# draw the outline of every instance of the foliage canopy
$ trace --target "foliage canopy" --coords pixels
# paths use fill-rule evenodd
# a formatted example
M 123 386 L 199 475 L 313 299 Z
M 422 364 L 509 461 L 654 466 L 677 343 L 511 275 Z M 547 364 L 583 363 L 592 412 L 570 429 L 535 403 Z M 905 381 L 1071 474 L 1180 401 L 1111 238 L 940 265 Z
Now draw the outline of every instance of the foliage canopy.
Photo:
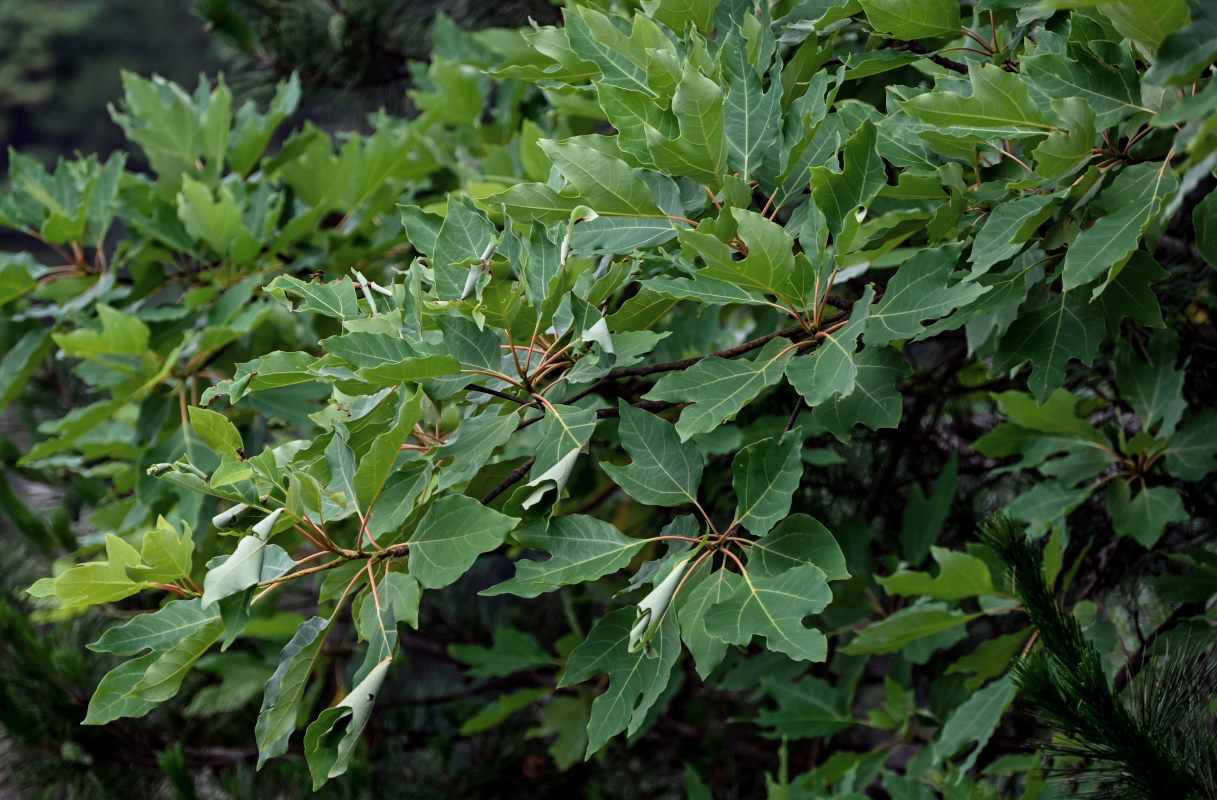
M 1056 615 L 1031 603 L 978 523 L 1000 509 L 1044 545 L 1038 575 L 1071 608 L 1075 638 L 1119 689 L 1136 679 L 1154 629 L 1201 636 L 1215 573 L 1211 541 L 1217 417 L 1212 407 L 1211 266 L 1216 264 L 1217 20 L 1209 3 L 870 1 L 643 0 L 639 8 L 570 2 L 562 25 L 468 33 L 440 21 L 431 62 L 417 70 L 413 120 L 373 115 L 367 132 L 334 136 L 308 123 L 272 146 L 301 99 L 298 79 L 284 81 L 266 111 L 236 103 L 223 81 L 193 91 L 128 74 L 114 118 L 152 170 L 128 172 L 122 155 L 61 162 L 52 172 L 15 152 L 0 223 L 38 239 L 34 251 L 0 254 L 0 403 L 30 406 L 50 375 L 80 403 L 48 420 L 17 465 L 26 475 L 92 492 L 86 520 L 24 518 L 20 530 L 45 555 L 71 551 L 28 591 L 50 618 L 102 605 L 141 610 L 89 646 L 124 659 L 95 687 L 85 725 L 141 716 L 175 695 L 203 658 L 224 687 L 248 681 L 252 653 L 265 686 L 254 732 L 260 765 L 301 742 L 315 788 L 345 773 L 376 707 L 405 636 L 429 636 L 428 598 L 455 590 L 547 619 L 451 646 L 451 656 L 505 691 L 465 727 L 485 731 L 530 708 L 563 768 L 623 735 L 636 743 L 689 692 L 754 692 L 747 722 L 784 743 L 830 736 L 846 745 L 767 778 L 772 796 L 855 798 L 880 783 L 892 797 L 1053 796 L 1032 746 L 989 746 L 1022 686 L 1051 684 L 1063 658 L 1009 671 Z M 1117 553 L 1144 588 L 1123 595 L 1100 574 Z M 950 453 L 927 491 L 903 463 Z

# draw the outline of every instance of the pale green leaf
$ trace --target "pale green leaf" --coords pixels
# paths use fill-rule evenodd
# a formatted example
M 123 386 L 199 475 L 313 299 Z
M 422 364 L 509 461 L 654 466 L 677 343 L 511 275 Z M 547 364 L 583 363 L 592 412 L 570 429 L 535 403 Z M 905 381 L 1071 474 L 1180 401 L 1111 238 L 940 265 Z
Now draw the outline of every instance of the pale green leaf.
M 498 547 L 516 524 L 517 520 L 486 507 L 473 498 L 462 495 L 446 495 L 433 503 L 419 522 L 409 541 L 411 573 L 425 589 L 441 588 L 454 582 L 470 568 L 479 555 Z

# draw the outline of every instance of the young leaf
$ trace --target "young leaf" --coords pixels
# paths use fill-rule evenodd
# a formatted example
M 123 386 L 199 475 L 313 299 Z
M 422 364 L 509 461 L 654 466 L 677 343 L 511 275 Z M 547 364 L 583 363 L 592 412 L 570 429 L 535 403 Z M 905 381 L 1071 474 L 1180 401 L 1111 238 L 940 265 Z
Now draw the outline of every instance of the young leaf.
M 276 509 L 253 528 L 251 533 L 241 539 L 233 553 L 222 562 L 210 568 L 204 577 L 202 607 L 206 609 L 219 600 L 242 591 L 260 581 L 266 542 L 283 509 Z
M 390 657 L 378 664 L 336 705 L 323 711 L 307 729 L 304 742 L 306 756 L 315 791 L 329 779 L 343 774 L 346 770 L 355 746 L 371 714 L 372 705 L 391 663 Z

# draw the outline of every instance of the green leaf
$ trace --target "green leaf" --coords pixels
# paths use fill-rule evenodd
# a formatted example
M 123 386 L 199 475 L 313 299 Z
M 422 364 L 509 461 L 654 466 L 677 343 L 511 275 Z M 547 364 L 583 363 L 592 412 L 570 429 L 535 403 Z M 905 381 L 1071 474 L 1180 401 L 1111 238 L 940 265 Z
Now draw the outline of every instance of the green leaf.
M 202 603 L 204 610 L 219 600 L 242 591 L 256 584 L 260 579 L 267 539 L 281 511 L 277 509 L 255 527 L 254 531 L 240 540 L 235 550 L 224 561 L 209 569 L 204 578 Z M 260 529 L 269 520 L 270 524 Z
M 263 288 L 276 298 L 287 302 L 287 295 L 299 297 L 302 301 L 297 310 L 312 312 L 343 320 L 357 318 L 359 314 L 358 302 L 353 283 L 345 277 L 335 281 L 323 282 L 320 278 L 305 282 L 289 275 L 279 275 Z
M 575 5 L 565 14 L 566 24 L 565 32 L 569 38 L 571 49 L 581 57 L 598 65 L 603 73 L 602 81 L 614 85 L 638 90 L 654 97 L 647 84 L 646 55 L 641 50 L 645 46 L 637 34 L 637 26 L 633 36 L 627 34 L 615 25 L 610 17 L 591 7 Z
M 688 256 L 699 255 L 706 266 L 696 274 L 697 279 L 703 277 L 732 284 L 744 290 L 777 296 L 801 306 L 804 294 L 796 275 L 796 260 L 793 253 L 794 238 L 780 226 L 751 210 L 730 209 L 747 254 L 742 260 L 736 260 L 736 251 L 711 234 L 681 229 L 678 235 L 682 246 L 688 250 Z
M 765 682 L 765 691 L 777 702 L 778 708 L 774 710 L 761 709 L 756 718 L 756 724 L 773 730 L 777 736 L 796 738 L 809 738 L 826 737 L 854 726 L 858 722 L 850 713 L 846 696 L 822 678 L 808 677 L 794 684 Z
M 871 25 L 878 31 L 891 34 L 894 38 L 910 40 L 946 35 L 958 35 L 962 29 L 958 3 L 954 0 L 861 0 L 861 4 Z
M 1020 315 L 1001 338 L 993 362 L 993 373 L 1010 371 L 1030 359 L 1034 368 L 1028 383 L 1037 400 L 1041 403 L 1064 382 L 1066 366 L 1070 358 L 1076 358 L 1085 366 L 1089 366 L 1097 353 L 1104 327 L 1100 309 L 1075 295 L 1062 292 L 1056 297 Z
M 495 596 L 508 593 L 523 597 L 534 597 L 565 585 L 590 581 L 624 568 L 647 542 L 643 539 L 632 539 L 623 535 L 613 525 L 590 516 L 574 514 L 556 517 L 547 522 L 537 522 L 515 533 L 512 537 L 525 547 L 551 554 L 550 558 L 542 562 L 523 559 L 516 562 L 515 578 L 479 592 L 484 596 Z
M 728 147 L 728 166 L 745 179 L 749 179 L 776 140 L 781 131 L 780 85 L 771 87 L 769 92 L 763 92 L 760 74 L 748 59 L 747 44 L 741 33 L 734 32 L 726 38 L 720 53 L 727 89 L 724 107 L 724 131 Z
M 552 693 L 551 689 L 543 687 L 531 689 L 523 689 L 501 695 L 478 712 L 464 721 L 459 728 L 459 733 L 464 736 L 469 736 L 486 731 L 498 725 L 517 712 L 529 707 L 547 695 Z
M 504 677 L 518 672 L 552 666 L 555 660 L 544 651 L 531 635 L 510 628 L 496 627 L 494 634 L 493 644 L 489 647 L 460 644 L 449 645 L 448 652 L 452 657 L 469 666 L 465 673 L 472 677 L 485 678 Z
M 24 392 L 29 380 L 50 351 L 52 340 L 49 332 L 36 329 L 25 333 L 0 359 L 0 412 Z
M 412 433 L 415 426 L 422 416 L 422 400 L 424 396 L 423 391 L 419 389 L 411 394 L 403 390 L 400 394 L 400 400 L 391 427 L 381 435 L 377 436 L 359 460 L 352 482 L 357 504 L 364 510 L 374 508 L 393 470 L 405 439 Z
M 1049 180 L 1061 177 L 1071 172 L 1090 158 L 1096 135 L 1095 113 L 1086 102 L 1078 97 L 1052 98 L 1050 105 L 1056 115 L 1067 128 L 1063 131 L 1054 131 L 1033 150 L 1036 173 Z
M 1094 112 L 1094 124 L 1097 129 L 1102 130 L 1115 126 L 1125 118 L 1140 111 L 1150 111 L 1141 105 L 1141 94 L 1137 72 L 1130 61 L 1114 64 L 1102 63 L 1084 48 L 1072 48 L 1069 56 L 1062 53 L 1042 53 L 1020 59 L 1020 63 L 1030 84 L 1047 98 L 1061 99 L 1072 98 L 1083 100 Z
M 619 402 L 620 420 L 618 430 L 622 445 L 633 461 L 629 466 L 617 466 L 601 461 L 601 466 L 610 478 L 636 500 L 644 504 L 671 507 L 697 503 L 697 491 L 703 469 L 702 458 L 699 448 L 691 443 L 682 442 L 671 425 L 648 412 L 633 408 L 623 400 Z
M 162 654 L 151 652 L 144 656 L 124 662 L 108 672 L 102 678 L 90 700 L 86 715 L 81 725 L 103 725 L 121 718 L 135 718 L 143 716 L 157 706 L 160 702 L 140 697 L 129 696 L 131 689 L 140 681 L 147 670 Z
M 1124 265 L 1139 244 L 1142 236 L 1158 214 L 1163 204 L 1178 188 L 1178 179 L 1163 165 L 1147 163 L 1130 166 L 1123 170 L 1096 201 L 1111 212 L 1080 233 L 1068 249 L 1062 266 L 1063 286 L 1066 291 L 1085 285 L 1105 272 L 1108 280 L 1094 291 L 1094 296 L 1098 296 Z
M 141 678 L 128 692 L 128 696 L 141 698 L 155 702 L 161 702 L 172 697 L 177 693 L 186 674 L 195 663 L 220 637 L 224 630 L 224 622 L 216 617 L 196 629 L 188 631 L 177 643 L 162 653 L 147 669 Z
M 1184 523 L 1190 518 L 1178 493 L 1168 486 L 1144 487 L 1130 500 L 1130 481 L 1118 480 L 1112 483 L 1107 494 L 1107 508 L 1115 533 L 1133 538 L 1146 548 L 1153 548 L 1165 531 L 1165 527 L 1169 522 Z
M 1185 85 L 1194 82 L 1217 57 L 1217 13 L 1209 3 L 1190 3 L 1191 23 L 1185 27 L 1168 33 L 1160 42 L 1154 62 L 1143 78 L 1147 83 L 1169 86 Z
M 526 485 L 534 488 L 534 492 L 522 501 L 523 508 L 530 508 L 551 488 L 556 490 L 556 497 L 561 495 L 578 454 L 585 448 L 596 427 L 596 410 L 590 406 L 584 409 L 558 404 L 548 404 L 541 426 L 541 440 L 536 449 L 536 460 L 531 470 L 536 477 Z
M 904 554 L 914 566 L 923 562 L 932 544 L 938 537 L 949 514 L 957 490 L 958 459 L 953 453 L 945 468 L 936 481 L 931 496 L 927 499 L 920 484 L 914 483 L 910 489 L 907 503 L 902 514 L 900 541 Z
M 850 654 L 881 654 L 895 652 L 918 640 L 952 629 L 982 615 L 970 614 L 959 611 L 947 611 L 939 603 L 903 609 L 863 629 L 841 650 Z
M 188 408 L 190 423 L 200 439 L 220 456 L 233 456 L 243 451 L 243 441 L 235 426 L 223 415 L 213 411 L 192 406 Z
M 843 166 L 840 172 L 824 167 L 811 167 L 810 174 L 812 196 L 816 205 L 824 214 L 830 231 L 836 236 L 845 228 L 848 216 L 854 214 L 859 207 L 865 209 L 886 181 L 885 167 L 876 146 L 877 130 L 868 120 L 846 142 L 843 149 Z
M 642 217 L 661 217 L 665 216 L 656 203 L 646 182 L 623 161 L 576 143 L 542 140 L 541 146 L 562 175 L 578 193 L 584 203 L 598 213 Z
M 814 352 L 794 358 L 786 365 L 785 374 L 790 383 L 804 398 L 809 406 L 815 409 L 836 395 L 847 396 L 854 391 L 857 370 L 854 358 L 857 347 L 858 338 L 866 327 L 874 294 L 873 286 L 867 285 L 862 296 L 854 305 L 849 321 L 834 333 L 825 334 Z
M 728 150 L 724 129 L 724 103 L 722 90 L 717 82 L 707 77 L 687 62 L 672 101 L 672 110 L 678 122 L 679 136 L 673 137 L 651 126 L 646 129 L 647 143 L 656 166 L 662 170 L 714 187 L 722 186 L 722 175 L 726 172 Z
M 903 263 L 888 283 L 882 298 L 871 312 L 864 338 L 867 345 L 883 345 L 895 340 L 915 337 L 924 330 L 923 320 L 936 320 L 973 301 L 989 289 L 974 283 L 951 280 L 961 247 L 958 243 L 944 247 L 922 250 Z
M 1196 244 L 1205 260 L 1213 267 L 1217 268 L 1217 191 L 1212 191 L 1197 204 L 1193 212 L 1193 224 L 1196 234 Z
M 473 206 L 471 202 L 462 200 L 449 194 L 446 214 L 437 235 L 435 245 L 428 260 L 435 276 L 435 295 L 442 300 L 455 301 L 463 299 L 468 293 L 467 289 L 471 270 L 481 271 L 483 261 L 493 253 L 493 246 L 498 231 L 482 211 Z
M 168 582 L 190 576 L 194 543 L 189 529 L 177 530 L 162 517 L 157 519 L 157 527 L 145 533 L 141 545 L 140 566 L 129 568 L 131 577 L 138 580 L 153 582 Z
M 694 401 L 681 412 L 676 428 L 682 442 L 696 434 L 712 431 L 754 399 L 762 390 L 778 381 L 793 353 L 790 343 L 779 336 L 769 341 L 752 360 L 722 358 L 715 356 L 708 357 L 682 371 L 670 372 L 662 377 L 644 397 L 651 400 Z
M 1175 431 L 1188 405 L 1183 397 L 1185 371 L 1174 369 L 1178 353 L 1178 343 L 1174 336 L 1159 333 L 1151 340 L 1148 347 L 1148 363 L 1137 357 L 1131 344 L 1126 340 L 1120 343 L 1115 357 L 1116 381 L 1121 397 L 1129 404 L 1140 419 L 1142 430 L 1153 433 L 1158 438 L 1169 438 Z
M 646 279 L 640 282 L 645 287 L 673 298 L 682 299 L 692 299 L 704 303 L 714 305 L 743 304 L 754 305 L 766 305 L 767 301 L 759 294 L 741 288 L 727 281 L 711 278 L 700 274 L 690 278 L 671 278 L 661 277 Z
M 0 306 L 31 291 L 37 285 L 36 276 L 43 270 L 29 253 L 12 254 L 8 253 L 0 254 Z
M 905 112 L 933 127 L 936 133 L 954 138 L 982 141 L 992 138 L 1019 138 L 1040 135 L 1055 129 L 1045 118 L 1030 96 L 1027 86 L 1019 76 L 992 64 L 977 65 L 971 61 L 969 76 L 971 93 L 966 96 L 951 91 L 937 90 L 916 96 L 900 104 Z
M 736 587 L 729 579 L 734 574 L 724 569 L 713 569 L 711 561 L 707 560 L 689 575 L 686 584 L 673 600 L 682 639 L 693 658 L 697 673 L 704 680 L 720 665 L 728 650 L 728 644 L 722 639 L 709 633 L 706 627 L 706 614 L 711 607 L 726 600 Z
M 437 491 L 466 481 L 482 468 L 496 449 L 507 442 L 519 424 L 519 418 L 513 413 L 503 413 L 500 407 L 491 407 L 481 414 L 462 420 L 446 444 L 437 450 L 437 457 L 445 462 L 439 473 Z
M 748 566 L 750 574 L 762 577 L 772 577 L 809 563 L 814 564 L 824 575 L 827 581 L 844 580 L 850 578 L 844 555 L 832 534 L 819 522 L 806 514 L 798 513 L 785 518 L 773 530 L 750 546 L 748 552 Z
M 946 720 L 935 742 L 935 753 L 939 759 L 950 759 L 965 745 L 973 746 L 960 769 L 966 771 L 970 769 L 1000 723 L 1006 709 L 1013 700 L 1017 690 L 1012 680 L 1007 677 L 998 680 L 967 698 Z
M 642 0 L 642 7 L 647 14 L 657 21 L 662 23 L 677 33 L 684 32 L 686 22 L 691 23 L 704 36 L 709 36 L 714 26 L 714 12 L 723 0 Z
M 1184 0 L 1122 0 L 1103 4 L 1103 12 L 1118 33 L 1133 41 L 1146 46 L 1150 52 L 1154 51 L 1166 36 L 1184 27 L 1188 20 L 1188 3 Z
M 331 778 L 339 776 L 346 771 L 355 746 L 371 714 L 372 705 L 391 663 L 391 659 L 386 659 L 374 667 L 337 705 L 326 709 L 307 728 L 304 741 L 306 756 L 315 791 Z
M 860 423 L 873 430 L 897 427 L 902 416 L 903 400 L 898 384 L 911 372 L 909 365 L 900 352 L 890 347 L 875 347 L 867 346 L 853 359 L 856 370 L 854 390 L 844 397 L 838 397 L 816 406 L 814 414 L 816 420 L 843 442 L 847 442 L 854 427 Z
M 1125 317 L 1145 326 L 1160 328 L 1165 326 L 1159 304 L 1152 286 L 1168 277 L 1169 273 L 1150 256 L 1142 250 L 1136 250 L 1124 267 L 1098 298 L 1093 301 L 1100 309 L 1105 320 L 1108 336 L 1115 338 Z
M 469 569 L 480 554 L 487 552 L 499 546 L 518 521 L 484 506 L 476 499 L 460 495 L 446 495 L 435 501 L 423 516 L 409 541 L 411 573 L 425 589 L 441 588 L 454 582 Z
M 127 597 L 140 591 L 146 584 L 134 581 L 128 575 L 128 568 L 137 566 L 140 558 L 138 551 L 122 539 L 112 534 L 107 534 L 105 540 L 107 560 L 76 565 L 66 570 L 56 577 L 53 584 L 55 594 L 66 604 L 97 604 L 111 602 Z
M 188 600 L 173 600 L 155 612 L 140 614 L 123 624 L 109 629 L 96 641 L 89 644 L 89 649 L 100 652 L 106 652 L 125 657 L 135 655 L 146 649 L 164 651 L 201 629 L 208 627 L 219 618 L 219 610 L 203 611 L 199 597 Z
M 430 355 L 369 367 L 363 367 L 356 370 L 356 376 L 376 387 L 388 387 L 408 383 L 414 383 L 423 379 L 458 373 L 461 369 L 461 363 L 453 357 L 442 355 Z
M 731 644 L 748 645 L 754 635 L 765 636 L 767 648 L 782 652 L 796 660 L 823 661 L 827 656 L 827 639 L 818 629 L 804 627 L 803 618 L 824 609 L 833 597 L 825 579 L 825 573 L 813 564 L 806 564 L 771 576 L 745 574 L 730 580 L 734 585 L 731 596 L 708 611 L 705 622 L 707 632 Z
M 369 332 L 349 332 L 338 336 L 332 336 L 321 340 L 320 344 L 328 353 L 342 359 L 355 368 L 372 367 L 397 363 L 420 355 L 401 337 Z
M 316 666 L 330 621 L 319 617 L 313 617 L 300 625 L 280 654 L 278 665 L 267 683 L 255 729 L 255 733 L 259 749 L 258 768 L 268 759 L 286 753 L 290 737 L 295 728 L 300 706 L 308 680 Z
M 142 356 L 148 348 L 150 332 L 148 326 L 136 317 L 117 310 L 101 302 L 95 307 L 101 323 L 101 331 L 84 329 L 65 334 L 51 334 L 66 356 L 86 358 L 109 354 L 118 355 Z
M 938 573 L 931 577 L 928 573 L 902 570 L 888 577 L 877 578 L 877 582 L 891 595 L 902 595 L 907 596 L 922 595 L 936 599 L 956 599 L 997 593 L 991 579 L 987 564 L 975 556 L 939 547 L 930 547 L 934 561 L 939 565 Z
M 973 266 L 967 280 L 972 280 L 984 274 L 995 264 L 1017 255 L 1042 223 L 1050 217 L 1061 199 L 1053 194 L 1040 194 L 1018 198 L 998 205 L 988 217 L 973 242 L 970 258 Z M 1091 148 L 1087 142 L 1087 152 Z
M 801 429 L 786 432 L 784 444 L 772 438 L 756 442 L 740 450 L 732 461 L 733 484 L 738 501 L 734 520 L 755 536 L 764 536 L 779 521 L 788 515 L 793 494 L 800 482 L 803 470 L 801 457 L 802 443 Z
M 586 753 L 588 757 L 600 750 L 611 737 L 623 731 L 630 735 L 639 729 L 666 686 L 680 651 L 680 643 L 674 615 L 664 615 L 657 634 L 651 641 L 649 652 L 629 652 L 628 643 L 635 616 L 634 608 L 623 608 L 613 612 L 599 620 L 583 642 L 571 652 L 558 683 L 559 688 L 568 687 L 602 673 L 608 673 L 610 684 L 595 699 L 587 727 L 588 741 Z
M 1211 409 L 1206 409 L 1192 416 L 1170 440 L 1164 452 L 1167 470 L 1174 476 L 1187 481 L 1198 481 L 1217 469 L 1217 412 Z

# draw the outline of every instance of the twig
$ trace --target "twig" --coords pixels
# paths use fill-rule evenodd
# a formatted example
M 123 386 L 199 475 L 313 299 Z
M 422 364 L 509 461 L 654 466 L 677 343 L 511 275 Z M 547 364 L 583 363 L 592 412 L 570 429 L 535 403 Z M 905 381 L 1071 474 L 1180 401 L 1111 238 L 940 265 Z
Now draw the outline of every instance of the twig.
M 510 473 L 505 480 L 497 486 L 481 500 L 482 504 L 487 505 L 514 484 L 522 478 L 536 461 L 536 457 L 534 455 Z

